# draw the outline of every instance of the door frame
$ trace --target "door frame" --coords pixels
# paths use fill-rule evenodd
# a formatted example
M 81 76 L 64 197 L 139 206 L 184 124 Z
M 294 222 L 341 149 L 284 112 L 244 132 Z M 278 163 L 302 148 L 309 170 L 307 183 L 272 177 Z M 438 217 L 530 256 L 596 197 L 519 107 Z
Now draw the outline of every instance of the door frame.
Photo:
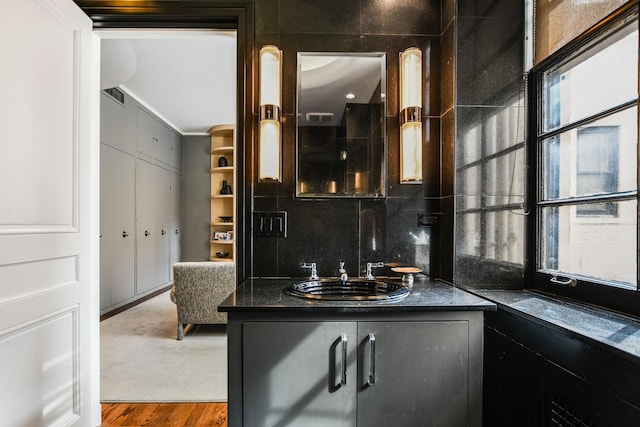
M 254 2 L 247 0 L 228 2 L 222 2 L 213 0 L 193 1 L 165 1 L 143 2 L 143 5 L 126 2 L 115 2 L 107 0 L 74 0 L 78 5 L 92 20 L 94 29 L 218 29 L 235 29 L 237 33 L 236 99 L 237 163 L 237 209 L 236 214 L 238 226 L 236 232 L 237 249 L 236 278 L 238 284 L 250 276 L 250 244 L 246 244 L 250 229 L 251 187 L 251 165 L 245 160 L 253 158 L 251 142 L 255 131 L 254 126 L 253 53 L 255 40 L 254 21 Z

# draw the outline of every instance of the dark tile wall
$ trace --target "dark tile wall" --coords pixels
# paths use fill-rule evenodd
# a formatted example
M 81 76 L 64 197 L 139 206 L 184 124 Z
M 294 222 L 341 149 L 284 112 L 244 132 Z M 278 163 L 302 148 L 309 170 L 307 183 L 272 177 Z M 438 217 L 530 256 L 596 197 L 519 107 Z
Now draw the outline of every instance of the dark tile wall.
M 526 124 L 524 66 L 524 0 L 457 0 L 455 15 L 445 32 L 442 43 L 455 45 L 451 51 L 455 62 L 453 109 L 443 117 L 443 198 L 453 194 L 455 201 L 453 210 L 454 282 L 458 284 L 486 286 L 490 284 L 519 288 L 523 287 L 524 241 L 524 211 L 522 205 L 524 198 L 525 153 L 524 140 Z M 443 90 L 443 108 L 450 106 Z M 449 243 L 448 234 L 442 239 L 445 246 Z M 443 73 L 443 82 L 448 82 L 447 73 Z M 477 222 L 462 220 L 473 217 Z M 452 27 L 454 36 L 448 35 Z
M 266 44 L 276 44 L 283 52 L 283 183 L 252 183 L 252 211 L 284 210 L 288 215 L 288 233 L 286 238 L 264 238 L 251 235 L 251 275 L 258 277 L 307 275 L 299 266 L 300 261 L 317 262 L 320 276 L 335 276 L 339 261 L 344 260 L 351 276 L 359 275 L 368 261 L 416 265 L 439 275 L 439 250 L 431 243 L 437 240 L 437 227 L 418 227 L 418 213 L 440 213 L 440 139 L 441 11 L 440 0 L 391 2 L 376 0 L 263 0 L 255 2 L 256 51 Z M 351 52 L 366 51 L 387 52 L 387 126 L 388 162 L 387 197 L 382 200 L 363 199 L 359 200 L 331 199 L 302 200 L 294 198 L 295 136 L 296 55 L 298 51 Z M 425 80 L 423 97 L 424 169 L 424 185 L 399 185 L 398 69 L 399 53 L 412 45 L 422 48 Z M 390 273 L 384 269 L 377 274 Z M 247 164 L 253 163 L 249 157 Z

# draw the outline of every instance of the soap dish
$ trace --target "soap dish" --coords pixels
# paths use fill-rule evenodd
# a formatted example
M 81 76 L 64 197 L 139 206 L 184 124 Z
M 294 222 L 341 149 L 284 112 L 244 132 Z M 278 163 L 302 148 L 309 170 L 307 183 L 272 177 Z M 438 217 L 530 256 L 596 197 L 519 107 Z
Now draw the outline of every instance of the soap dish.
M 390 269 L 395 272 L 401 273 L 403 274 L 402 278 L 402 282 L 407 286 L 411 288 L 414 282 L 414 274 L 422 272 L 421 268 L 413 267 L 394 267 Z

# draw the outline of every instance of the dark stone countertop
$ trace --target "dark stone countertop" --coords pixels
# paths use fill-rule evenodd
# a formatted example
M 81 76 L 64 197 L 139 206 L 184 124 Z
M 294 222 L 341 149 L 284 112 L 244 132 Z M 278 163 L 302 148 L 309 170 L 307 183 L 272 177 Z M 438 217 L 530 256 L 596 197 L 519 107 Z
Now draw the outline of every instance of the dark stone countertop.
M 334 313 L 369 313 L 455 311 L 473 311 L 496 310 L 496 304 L 446 283 L 437 281 L 416 281 L 408 297 L 393 301 L 327 301 L 311 300 L 288 295 L 283 292 L 284 288 L 292 283 L 304 280 L 306 278 L 291 278 L 285 279 L 250 279 L 240 284 L 236 290 L 217 307 L 220 312 L 263 312 Z M 398 278 L 390 278 L 378 277 L 377 280 L 398 282 Z
M 635 359 L 640 357 L 640 321 L 633 318 L 621 315 L 605 310 L 563 300 L 524 290 L 494 290 L 472 289 L 473 293 L 497 303 L 500 308 L 526 316 L 532 320 L 553 327 L 560 328 L 582 339 L 586 339 L 598 346 L 608 346 Z

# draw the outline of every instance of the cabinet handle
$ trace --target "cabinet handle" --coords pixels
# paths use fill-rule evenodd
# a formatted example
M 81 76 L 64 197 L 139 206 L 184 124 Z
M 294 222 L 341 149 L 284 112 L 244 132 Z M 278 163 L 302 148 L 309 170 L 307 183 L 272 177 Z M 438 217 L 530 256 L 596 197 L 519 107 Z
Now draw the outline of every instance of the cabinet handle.
M 166 232 L 163 228 L 161 231 L 161 235 L 165 235 L 166 233 Z
M 176 236 L 177 235 L 180 233 L 179 229 L 176 229 L 175 232 Z
M 144 233 L 145 237 L 150 235 L 150 232 L 147 230 L 146 229 Z
M 370 387 L 375 384 L 375 344 L 376 340 L 374 334 L 370 332 L 368 336 L 369 346 L 369 370 L 367 383 Z
M 342 355 L 341 359 L 341 379 L 340 383 L 342 387 L 347 385 L 347 338 L 346 334 L 341 334 L 341 339 L 340 337 L 342 347 L 341 350 Z
M 125 231 L 122 232 L 122 237 L 125 238 L 129 236 L 129 235 L 130 234 Z

